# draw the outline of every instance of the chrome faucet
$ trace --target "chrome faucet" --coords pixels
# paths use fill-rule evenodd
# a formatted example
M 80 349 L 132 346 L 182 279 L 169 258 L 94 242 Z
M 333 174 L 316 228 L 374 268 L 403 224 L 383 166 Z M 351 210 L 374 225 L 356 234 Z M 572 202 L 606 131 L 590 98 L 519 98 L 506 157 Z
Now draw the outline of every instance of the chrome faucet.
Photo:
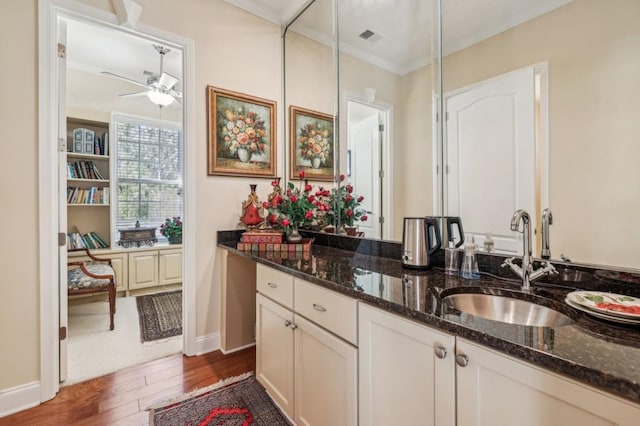
M 516 258 L 514 257 L 506 259 L 501 267 L 509 266 L 512 271 L 522 278 L 522 291 L 530 291 L 530 283 L 541 276 L 548 274 L 557 274 L 555 268 L 547 261 L 541 262 L 541 268 L 534 270 L 533 266 L 532 247 L 531 239 L 530 216 L 525 210 L 519 209 L 514 212 L 511 222 L 511 230 L 523 233 L 523 254 L 521 267 L 513 263 Z M 520 221 L 523 224 L 521 232 L 520 230 Z
M 541 220 L 542 224 L 541 241 L 542 239 L 541 258 L 544 259 L 550 259 L 551 256 L 549 240 L 549 225 L 553 224 L 553 218 L 551 210 L 549 208 L 545 208 L 542 212 L 542 218 Z

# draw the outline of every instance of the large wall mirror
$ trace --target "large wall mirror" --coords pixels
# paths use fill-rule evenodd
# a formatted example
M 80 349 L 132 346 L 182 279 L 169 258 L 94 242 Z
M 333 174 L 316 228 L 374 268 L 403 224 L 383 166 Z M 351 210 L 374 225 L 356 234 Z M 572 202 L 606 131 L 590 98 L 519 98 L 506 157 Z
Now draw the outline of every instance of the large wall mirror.
M 602 1 L 598 0 L 486 0 L 469 3 L 462 0 L 442 0 L 443 32 L 443 98 L 448 117 L 444 124 L 443 146 L 446 162 L 444 209 L 446 214 L 462 217 L 466 234 L 474 236 L 481 246 L 485 236 L 492 235 L 498 253 L 521 254 L 520 235 L 509 230 L 510 219 L 515 209 L 524 208 L 529 212 L 537 230 L 535 256 L 540 257 L 541 211 L 551 208 L 550 245 L 552 259 L 569 258 L 572 262 L 640 268 L 640 228 L 635 223 L 640 214 L 640 166 L 640 122 L 638 115 L 640 56 L 640 2 L 633 0 Z
M 640 72 L 640 3 L 633 0 L 602 1 L 598 0 L 481 0 L 470 4 L 462 0 L 380 2 L 345 0 L 336 4 L 339 41 L 339 79 L 332 81 L 306 76 L 306 81 L 291 79 L 288 62 L 286 66 L 286 90 L 296 81 L 299 104 L 319 102 L 316 91 L 328 94 L 327 103 L 336 101 L 339 118 L 339 170 L 369 202 L 363 204 L 374 220 L 361 227 L 366 237 L 401 240 L 402 217 L 442 214 L 462 217 L 466 235 L 473 236 L 481 249 L 487 236 L 491 236 L 496 253 L 518 256 L 522 251 L 522 236 L 509 228 L 514 210 L 522 208 L 529 212 L 535 226 L 534 255 L 540 257 L 541 211 L 551 209 L 550 241 L 551 259 L 570 259 L 573 263 L 603 265 L 639 269 L 640 229 L 633 220 L 640 215 L 639 185 L 640 123 L 637 116 L 640 87 L 636 80 Z M 434 105 L 443 100 L 442 144 L 438 144 Z M 433 52 L 434 34 L 442 39 L 442 69 Z M 306 39 L 328 47 L 319 37 L 307 32 Z M 384 216 L 384 223 L 377 228 L 377 216 Z M 434 19 L 440 6 L 442 21 Z M 442 186 L 436 181 L 443 170 Z M 437 90 L 441 75 L 442 95 Z M 310 61 L 307 72 L 316 68 Z M 437 164 L 442 152 L 443 166 Z M 442 34 L 436 34 L 440 22 Z

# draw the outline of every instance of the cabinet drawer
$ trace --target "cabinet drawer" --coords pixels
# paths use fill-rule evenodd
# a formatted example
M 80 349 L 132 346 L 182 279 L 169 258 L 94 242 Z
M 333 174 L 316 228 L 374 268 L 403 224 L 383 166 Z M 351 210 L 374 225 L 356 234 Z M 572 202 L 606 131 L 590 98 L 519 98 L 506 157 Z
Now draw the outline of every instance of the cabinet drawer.
M 356 300 L 318 286 L 300 279 L 295 279 L 295 311 L 305 317 L 351 343 L 357 346 L 357 324 L 356 320 L 357 310 L 357 304 Z
M 256 279 L 257 291 L 288 308 L 293 309 L 293 276 L 258 263 L 256 266 Z

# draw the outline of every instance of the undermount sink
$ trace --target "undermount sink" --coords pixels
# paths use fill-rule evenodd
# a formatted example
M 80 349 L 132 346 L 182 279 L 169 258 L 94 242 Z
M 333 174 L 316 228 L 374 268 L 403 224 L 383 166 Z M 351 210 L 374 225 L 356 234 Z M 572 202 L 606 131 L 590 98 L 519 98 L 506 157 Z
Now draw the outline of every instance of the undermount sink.
M 478 293 L 461 293 L 447 296 L 442 299 L 443 304 L 462 312 L 475 316 L 487 319 L 513 324 L 544 327 L 558 327 L 576 323 L 572 318 L 556 310 L 543 305 L 511 297 Z

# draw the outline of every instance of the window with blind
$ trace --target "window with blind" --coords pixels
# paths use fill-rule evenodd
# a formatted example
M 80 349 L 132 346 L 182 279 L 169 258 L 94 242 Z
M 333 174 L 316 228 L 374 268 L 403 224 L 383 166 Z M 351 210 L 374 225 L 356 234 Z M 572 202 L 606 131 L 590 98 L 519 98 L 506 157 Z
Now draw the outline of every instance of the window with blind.
M 114 131 L 111 139 L 115 142 L 115 184 L 115 193 L 113 198 L 115 215 L 114 226 L 116 239 L 120 238 L 118 230 L 135 227 L 138 220 L 141 227 L 158 227 L 168 218 L 183 216 L 183 169 L 183 144 L 181 126 L 177 123 L 149 120 L 123 115 L 113 115 Z M 157 229 L 156 235 L 160 241 L 165 239 Z

